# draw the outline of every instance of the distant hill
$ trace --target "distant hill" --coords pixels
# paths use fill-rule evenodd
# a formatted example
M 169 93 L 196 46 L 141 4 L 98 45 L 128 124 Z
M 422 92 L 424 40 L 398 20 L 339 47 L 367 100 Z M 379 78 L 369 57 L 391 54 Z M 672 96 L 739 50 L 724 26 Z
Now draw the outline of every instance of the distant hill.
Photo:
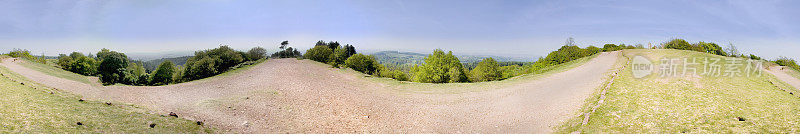
M 387 51 L 382 51 L 371 54 L 373 56 L 382 64 L 391 65 L 410 65 L 423 63 L 425 58 L 428 54 L 415 53 L 411 52 Z M 478 55 L 456 55 L 462 63 L 473 63 L 478 62 L 483 59 L 491 57 L 500 62 L 532 62 L 535 58 L 529 58 L 507 57 L 500 56 Z
M 136 64 L 142 64 L 147 71 L 148 72 L 150 72 L 154 70 L 163 62 L 167 60 L 171 61 L 172 62 L 176 65 L 184 65 L 189 58 L 194 57 L 192 56 L 181 56 L 183 57 L 164 58 L 151 60 L 138 63 Z

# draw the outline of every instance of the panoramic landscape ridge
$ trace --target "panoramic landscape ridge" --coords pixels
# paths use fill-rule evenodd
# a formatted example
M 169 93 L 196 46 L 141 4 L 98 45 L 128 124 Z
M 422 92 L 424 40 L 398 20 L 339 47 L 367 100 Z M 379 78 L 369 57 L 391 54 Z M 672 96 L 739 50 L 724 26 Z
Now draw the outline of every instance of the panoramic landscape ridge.
M 547 0 L 533 1 L 508 0 L 494 1 L 458 0 L 327 1 L 285 0 L 143 1 L 124 0 L 108 1 L 11 0 L 0 2 L 0 133 L 342 133 L 682 133 L 800 133 L 800 52 L 799 1 L 778 0 L 758 1 L 725 0 L 713 1 L 612 1 Z

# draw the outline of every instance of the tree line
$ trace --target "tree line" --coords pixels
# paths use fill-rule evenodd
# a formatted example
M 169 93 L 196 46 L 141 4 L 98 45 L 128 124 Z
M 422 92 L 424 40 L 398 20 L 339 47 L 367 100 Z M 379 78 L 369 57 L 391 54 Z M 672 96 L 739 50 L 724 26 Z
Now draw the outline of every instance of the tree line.
M 95 56 L 91 54 L 85 55 L 78 52 L 74 52 L 69 55 L 64 54 L 60 54 L 56 63 L 60 67 L 65 70 L 79 74 L 89 76 L 97 76 L 104 85 L 110 85 L 119 83 L 129 85 L 148 85 L 152 86 L 163 85 L 174 83 L 178 83 L 210 77 L 241 66 L 253 64 L 261 59 L 266 58 L 266 49 L 259 47 L 255 47 L 246 52 L 234 50 L 227 46 L 223 45 L 217 48 L 195 52 L 195 55 L 188 59 L 184 66 L 176 66 L 172 61 L 167 60 L 158 65 L 156 69 L 148 73 L 141 63 L 139 64 L 130 59 L 123 53 L 106 49 L 97 52 Z

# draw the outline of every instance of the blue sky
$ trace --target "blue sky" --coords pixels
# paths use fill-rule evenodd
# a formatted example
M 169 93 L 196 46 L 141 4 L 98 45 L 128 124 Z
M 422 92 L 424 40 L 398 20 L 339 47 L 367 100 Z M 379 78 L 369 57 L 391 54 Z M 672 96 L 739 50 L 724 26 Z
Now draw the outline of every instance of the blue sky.
M 275 49 L 281 40 L 289 40 L 292 46 L 307 49 L 318 40 L 333 40 L 354 45 L 365 53 L 383 50 L 396 50 L 429 53 L 432 49 L 441 48 L 459 54 L 480 54 L 535 57 L 543 55 L 561 46 L 568 37 L 574 37 L 580 46 L 594 45 L 599 47 L 606 43 L 625 44 L 658 44 L 673 38 L 682 38 L 692 42 L 709 41 L 724 45 L 731 43 L 746 53 L 752 53 L 770 58 L 785 55 L 798 60 L 800 55 L 800 1 L 710 1 L 684 0 L 644 1 L 640 0 L 586 1 L 565 0 L 551 1 L 524 1 L 446 0 L 343 0 L 339 1 L 317 0 L 310 1 L 290 0 L 255 0 L 251 1 L 215 0 L 180 1 L 158 0 L 119 0 L 115 1 L 85 0 L 0 0 L 0 50 L 7 51 L 13 48 L 25 48 L 37 54 L 53 55 L 75 51 L 96 53 L 101 47 L 131 53 L 153 53 L 186 52 L 210 48 L 223 44 L 242 49 L 258 46 Z

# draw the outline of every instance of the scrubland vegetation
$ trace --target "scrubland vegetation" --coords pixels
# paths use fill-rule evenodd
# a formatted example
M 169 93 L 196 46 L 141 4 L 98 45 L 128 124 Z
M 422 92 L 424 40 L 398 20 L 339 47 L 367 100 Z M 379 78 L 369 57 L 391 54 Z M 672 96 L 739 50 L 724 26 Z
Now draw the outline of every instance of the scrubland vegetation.
M 103 49 L 95 55 L 90 54 L 86 55 L 78 52 L 74 52 L 68 55 L 64 54 L 60 54 L 56 63 L 59 67 L 67 71 L 87 76 L 97 76 L 104 85 L 109 85 L 117 83 L 131 85 L 164 85 L 172 83 L 179 83 L 209 77 L 229 70 L 256 63 L 262 59 L 266 58 L 266 49 L 259 47 L 253 48 L 246 52 L 238 51 L 234 50 L 227 46 L 221 46 L 218 48 L 199 51 L 189 58 L 184 66 L 177 66 L 169 60 L 163 62 L 154 70 L 149 71 L 143 67 L 144 62 L 135 62 L 127 57 L 124 53 Z M 46 59 L 32 56 L 25 50 L 16 50 L 9 53 L 10 56 L 47 64 Z

